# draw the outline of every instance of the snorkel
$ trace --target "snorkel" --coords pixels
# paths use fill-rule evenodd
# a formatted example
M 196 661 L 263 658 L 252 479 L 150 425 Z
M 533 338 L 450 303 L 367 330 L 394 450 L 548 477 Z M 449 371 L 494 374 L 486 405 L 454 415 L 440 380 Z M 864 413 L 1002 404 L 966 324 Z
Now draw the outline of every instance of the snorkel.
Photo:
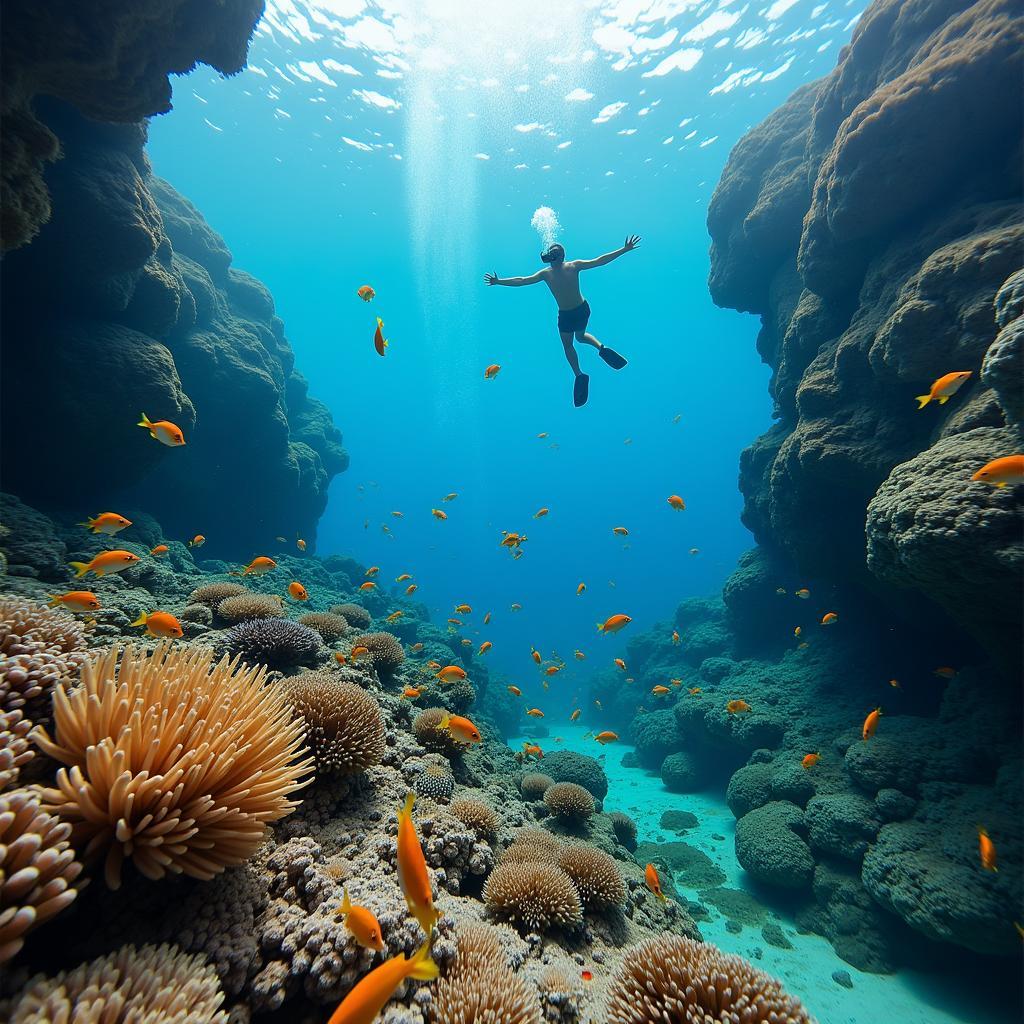
M 542 262 L 550 264 L 563 262 L 565 257 L 565 252 L 563 246 L 558 243 L 553 243 L 546 251 L 542 253 L 540 257 Z

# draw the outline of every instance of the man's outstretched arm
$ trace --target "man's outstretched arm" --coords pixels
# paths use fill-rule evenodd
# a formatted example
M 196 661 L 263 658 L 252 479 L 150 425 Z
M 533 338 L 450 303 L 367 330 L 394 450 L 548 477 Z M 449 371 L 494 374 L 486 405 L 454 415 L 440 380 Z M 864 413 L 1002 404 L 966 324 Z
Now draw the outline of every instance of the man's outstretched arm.
M 488 273 L 484 275 L 484 280 L 488 286 L 496 286 L 494 285 L 516 287 L 535 284 L 543 280 L 544 270 L 542 269 L 531 275 L 526 277 L 513 277 L 502 279 L 498 277 L 496 273 Z
M 591 260 L 579 260 L 573 262 L 578 270 L 586 270 L 604 266 L 637 247 L 640 242 L 640 236 L 632 235 L 625 240 L 624 246 Z

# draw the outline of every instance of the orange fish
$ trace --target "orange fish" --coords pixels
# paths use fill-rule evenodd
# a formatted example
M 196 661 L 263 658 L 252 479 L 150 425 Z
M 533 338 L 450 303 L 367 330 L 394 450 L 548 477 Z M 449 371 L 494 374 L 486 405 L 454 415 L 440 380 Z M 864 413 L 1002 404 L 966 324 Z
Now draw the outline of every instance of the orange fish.
M 380 926 L 374 914 L 366 908 L 361 906 L 352 904 L 347 889 L 343 887 L 343 900 L 341 905 L 336 909 L 335 914 L 342 916 L 347 929 L 351 932 L 359 945 L 379 952 L 383 950 L 384 945 Z
M 397 518 L 403 518 L 405 514 L 400 511 L 392 511 L 390 516 Z
M 492 616 L 489 610 L 485 615 L 483 619 L 483 624 L 487 626 L 490 622 Z
M 346 664 L 347 659 L 345 654 L 341 652 L 334 652 L 334 657 L 338 664 L 342 665 Z
M 593 979 L 593 973 L 588 970 L 581 970 L 581 976 L 582 980 L 589 982 Z
M 626 664 L 623 659 L 619 658 L 614 658 L 613 661 L 616 666 L 622 671 L 626 671 Z
M 81 578 L 91 571 L 99 577 L 122 571 L 140 560 L 138 556 L 126 550 L 112 550 L 100 552 L 88 563 L 73 561 L 68 564 L 75 570 L 75 578 Z
M 376 589 L 377 584 L 372 581 L 366 581 L 360 585 L 358 589 L 362 591 L 371 591 Z
M 561 665 L 549 665 L 545 670 L 545 675 L 551 676 L 555 674 L 561 670 Z
M 535 663 L 540 664 L 542 660 L 542 657 L 539 651 L 531 648 L 531 656 Z
M 330 1017 L 328 1024 L 373 1024 L 382 1009 L 406 978 L 428 981 L 438 977 L 439 969 L 430 956 L 430 942 L 429 938 L 410 959 L 403 953 L 391 958 L 364 977 L 355 985 Z
M 395 581 L 401 583 L 399 582 L 404 582 L 412 578 L 412 575 L 408 573 L 404 573 L 396 577 Z
M 455 500 L 458 496 L 458 492 L 452 492 L 443 497 L 442 502 L 449 502 Z
M 414 583 L 407 586 L 404 591 L 405 595 L 410 596 L 418 590 L 418 585 Z
M 361 645 L 357 645 L 352 648 L 349 653 L 350 660 L 353 662 L 362 661 L 367 659 L 370 653 L 368 647 Z
M 815 766 L 820 759 L 820 753 L 808 753 L 802 758 L 801 762 L 803 769 L 809 769 Z
M 524 753 L 531 756 L 541 759 L 545 756 L 542 749 L 539 745 L 524 743 L 523 746 Z
M 413 644 L 410 648 L 410 652 L 417 653 L 423 650 L 425 646 L 423 642 L 418 642 Z
M 734 700 L 730 700 L 726 705 L 726 709 L 729 714 L 744 713 L 750 712 L 752 708 L 745 700 L 739 699 Z
M 576 592 L 577 596 L 581 595 L 586 591 L 586 586 L 584 582 L 580 582 L 576 588 Z
M 507 685 L 507 691 L 511 694 L 517 697 L 522 695 L 521 689 L 514 685 Z
M 460 626 L 463 624 L 461 619 L 455 618 L 454 617 L 447 620 L 448 624 L 452 626 Z
M 183 433 L 179 427 L 173 423 L 165 420 L 153 422 L 149 420 L 145 413 L 142 413 L 142 420 L 135 425 L 149 430 L 150 436 L 166 446 L 172 447 L 185 446 L 185 441 Z
M 957 674 L 957 670 L 951 667 L 943 666 L 934 670 L 934 674 L 939 677 L 949 680 L 954 678 Z
M 409 912 L 416 918 L 423 930 L 429 937 L 440 914 L 434 907 L 430 880 L 420 842 L 411 816 L 415 797 L 409 792 L 402 808 L 398 812 L 397 867 L 399 882 L 407 903 Z
M 578 649 L 574 651 L 574 656 L 576 660 L 586 660 L 586 655 L 582 651 Z
M 251 563 L 244 569 L 242 575 L 262 575 L 277 568 L 277 563 L 272 559 L 266 556 L 260 556 L 253 559 Z
M 439 520 L 446 520 L 448 517 L 446 513 L 442 510 L 435 508 L 431 509 L 431 513 L 433 517 Z
M 985 828 L 979 827 L 978 833 L 979 839 L 979 846 L 980 862 L 983 869 L 987 871 L 994 872 L 998 872 L 996 848 L 994 844 Z
M 611 742 L 616 742 L 619 738 L 615 732 L 608 730 L 595 734 L 594 739 L 603 746 Z M 595 701 L 598 705 L 600 707 L 599 702 Z
M 376 327 L 373 341 L 374 347 L 378 355 L 382 357 L 385 355 L 385 351 L 389 345 L 389 341 L 383 337 L 383 320 L 379 317 L 377 317 Z
M 490 364 L 485 368 L 484 377 L 487 380 L 494 379 L 500 371 L 501 368 L 499 364 Z
M 670 678 L 669 682 L 672 687 L 677 687 L 677 688 L 681 686 L 683 682 L 681 678 Z
M 916 396 L 919 411 L 935 399 L 941 405 L 946 403 L 963 385 L 973 374 L 969 371 L 960 371 L 948 373 L 937 379 L 931 386 L 929 393 L 925 395 Z
M 528 539 L 526 535 L 521 535 L 514 532 L 504 532 L 501 545 L 512 548 L 517 547 Z
M 295 601 L 308 601 L 308 593 L 303 585 L 297 581 L 292 581 L 287 588 L 289 594 Z
M 426 667 L 432 670 L 436 671 L 441 669 L 442 667 L 440 663 L 433 660 L 429 660 Z
M 463 603 L 464 604 L 459 604 L 454 607 L 454 611 L 459 614 L 468 614 L 472 613 L 472 609 L 470 605 Z
M 880 707 L 870 712 L 867 716 L 863 724 L 862 731 L 862 737 L 865 742 L 875 734 L 882 712 Z
M 575 721 L 579 718 L 581 713 L 581 709 L 575 709 L 570 716 L 570 721 Z
M 1016 484 L 1024 480 L 1024 455 L 1013 455 L 995 459 L 974 473 L 970 479 L 974 482 L 983 482 L 1001 488 L 1011 484 Z
M 418 698 L 421 694 L 421 689 L 409 686 L 405 686 L 402 695 L 402 699 L 408 698 L 409 699 L 413 699 Z
M 645 870 L 645 881 L 647 886 L 654 895 L 659 899 L 663 901 L 667 900 L 662 891 L 660 880 L 657 870 L 652 863 L 647 863 Z
M 621 536 L 628 536 L 629 534 L 628 529 L 622 526 L 617 526 L 612 529 L 613 534 Z
M 810 590 L 806 588 L 802 588 L 795 591 L 795 596 L 802 599 L 809 599 L 810 595 Z
M 533 518 L 538 519 L 542 518 L 548 515 L 550 510 L 546 507 L 542 507 L 534 514 Z
M 684 501 L 680 496 L 672 494 L 667 498 L 667 502 L 674 510 L 685 510 L 686 506 Z
M 836 612 L 827 612 L 821 620 L 821 625 L 825 626 L 833 624 L 837 622 L 839 618 Z
M 365 571 L 364 575 L 368 577 L 376 576 L 380 570 L 380 566 L 371 566 Z
M 438 724 L 439 729 L 447 729 L 450 735 L 457 741 L 468 745 L 482 742 L 482 738 L 478 729 L 470 719 L 462 716 L 446 713 Z
M 111 536 L 132 525 L 132 521 L 114 512 L 104 512 L 95 517 L 89 517 L 86 522 L 77 524 L 86 527 L 96 534 L 103 534 Z
M 305 551 L 307 547 L 307 543 L 304 539 L 298 538 L 296 542 L 297 549 L 301 551 Z
M 460 641 L 462 646 L 471 647 L 473 642 L 469 638 L 464 638 Z
M 484 641 L 480 646 L 478 650 L 478 655 L 483 655 L 493 647 L 492 641 Z
M 143 612 L 130 626 L 146 626 L 145 632 L 151 636 L 161 638 L 181 638 L 183 634 L 183 629 L 176 617 L 169 613 L 161 611 L 155 611 L 147 614 Z
M 616 614 L 611 616 L 603 623 L 597 623 L 598 631 L 607 634 L 615 633 L 621 630 L 632 621 L 630 616 L 623 614 Z
M 531 708 L 526 711 L 526 714 L 531 717 L 540 718 L 545 717 L 544 712 L 537 708 Z
M 663 685 L 657 685 L 652 688 L 651 693 L 658 696 L 670 693 L 671 692 L 670 688 Z
M 357 294 L 364 302 L 370 302 L 375 296 L 375 290 L 369 284 L 358 287 Z
M 404 614 L 403 610 L 400 609 L 393 612 L 386 616 L 386 622 L 391 623 L 397 622 Z
M 203 546 L 206 541 L 206 536 L 197 533 L 188 543 L 189 548 L 197 548 Z
M 98 610 L 102 605 L 94 593 L 83 591 L 73 591 L 58 595 L 51 595 L 47 605 L 51 607 L 60 605 L 74 612 L 82 612 Z
M 798 638 L 802 635 L 802 626 L 798 626 L 794 628 L 793 635 Z
M 679 634 L 677 630 L 673 630 L 671 636 L 671 640 L 674 645 L 678 644 L 680 642 L 680 638 Z
M 165 544 L 160 544 L 152 548 L 149 555 L 156 557 L 161 557 L 169 552 L 169 547 Z
M 688 693 L 691 695 L 698 695 L 702 693 L 702 689 L 699 687 L 688 688 Z
M 459 666 L 453 665 L 449 665 L 442 668 L 435 675 L 443 682 L 448 683 L 465 679 L 468 674 Z

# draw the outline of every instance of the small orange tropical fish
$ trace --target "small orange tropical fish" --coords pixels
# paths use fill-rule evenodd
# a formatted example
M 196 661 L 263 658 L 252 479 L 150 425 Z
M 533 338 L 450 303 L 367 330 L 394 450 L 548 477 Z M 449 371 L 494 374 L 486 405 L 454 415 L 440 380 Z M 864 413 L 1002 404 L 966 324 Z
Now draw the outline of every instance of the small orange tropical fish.
M 585 969 L 581 971 L 581 979 L 587 982 L 592 981 L 593 977 L 593 973 L 590 971 Z
M 581 595 L 585 592 L 586 588 L 586 584 L 584 582 L 580 582 L 576 588 L 576 592 L 577 596 Z
M 440 663 L 434 660 L 427 661 L 426 667 L 434 671 L 439 671 L 442 667 Z
M 500 544 L 506 547 L 515 548 L 528 539 L 526 535 L 521 535 L 514 532 L 503 532 L 503 538 Z
M 401 695 L 402 699 L 413 699 L 417 698 L 421 695 L 422 689 L 410 686 L 405 686 Z
M 308 593 L 303 585 L 297 581 L 292 581 L 287 588 L 289 594 L 295 601 L 308 601 Z
M 369 649 L 363 645 L 357 645 L 352 648 L 349 653 L 349 657 L 352 662 L 362 661 L 367 659 L 369 656 Z
M 611 616 L 602 623 L 597 624 L 598 631 L 607 634 L 615 633 L 621 630 L 632 621 L 630 616 L 623 614 L 616 614 Z
M 541 759 L 545 756 L 542 749 L 539 745 L 524 743 L 523 748 L 525 754 Z
M 699 687 L 688 688 L 688 693 L 691 695 L 698 695 L 702 693 L 702 689 Z
M 545 668 L 545 673 L 547 676 L 551 676 L 561 671 L 562 665 L 551 665 Z
M 542 659 L 540 652 L 535 649 L 531 648 L 531 656 L 535 663 L 540 664 Z
M 450 626 L 457 627 L 463 624 L 462 620 L 457 618 L 451 617 L 447 621 Z
M 806 588 L 801 588 L 794 592 L 797 597 L 805 600 L 810 598 L 810 590 Z
M 570 717 L 570 721 L 575 721 L 579 719 L 582 710 L 577 708 L 571 713 Z
M 614 731 L 606 730 L 596 734 L 593 738 L 602 746 L 608 743 L 618 741 L 619 737 Z
M 347 657 L 343 652 L 334 652 L 334 657 L 338 664 L 342 665 L 346 664 Z
M 752 710 L 751 706 L 743 699 L 735 699 L 729 701 L 726 705 L 726 709 L 729 714 L 746 713 Z
M 651 691 L 652 694 L 658 696 L 670 693 L 671 692 L 670 688 L 660 684 L 653 687 Z
M 470 605 L 464 603 L 462 604 L 458 604 L 454 606 L 454 611 L 459 614 L 468 614 L 472 613 L 472 609 Z
M 363 906 L 352 904 L 346 886 L 343 890 L 343 900 L 341 905 L 336 909 L 335 914 L 342 916 L 346 927 L 352 934 L 360 946 L 380 952 L 384 947 L 380 925 L 372 912 Z
M 375 296 L 375 291 L 372 286 L 367 284 L 359 287 L 356 294 L 365 302 L 370 302 Z
M 484 625 L 488 625 L 490 622 L 493 614 L 489 611 L 484 615 L 483 622 Z
M 384 338 L 383 331 L 383 320 L 379 317 L 377 317 L 376 327 L 373 341 L 374 347 L 378 355 L 383 357 L 389 344 L 388 340 Z
M 95 534 L 103 534 L 111 536 L 132 525 L 132 521 L 114 512 L 105 512 L 93 517 L 89 517 L 86 522 L 77 524 L 89 529 Z
M 499 364 L 490 364 L 485 368 L 484 377 L 487 380 L 494 379 L 500 371 L 501 368 Z
M 159 544 L 150 549 L 150 555 L 154 557 L 161 557 L 165 555 L 169 552 L 169 547 L 165 544 Z
M 815 766 L 820 761 L 820 753 L 814 752 L 816 753 L 809 753 L 804 756 L 801 761 L 802 767 L 805 769 L 809 769 Z
M 430 942 L 429 937 L 411 958 L 402 953 L 386 961 L 361 979 L 349 992 L 328 1020 L 328 1024 L 372 1024 L 399 986 L 408 978 L 425 981 L 438 977 L 439 968 L 430 955 Z
M 307 542 L 301 538 L 296 539 L 296 545 L 299 551 L 304 551 L 307 549 Z
M 257 556 L 244 570 L 242 575 L 262 575 L 277 568 L 277 563 L 272 559 L 266 556 Z
M 647 886 L 654 895 L 659 899 L 663 901 L 667 900 L 662 891 L 660 880 L 657 870 L 652 863 L 647 863 L 645 870 L 645 881 Z
M 196 534 L 188 543 L 189 548 L 198 548 L 203 546 L 206 541 L 206 537 L 201 534 Z
M 621 671 L 626 671 L 627 667 L 626 664 L 622 658 L 614 658 L 613 662 Z
M 983 482 L 1001 488 L 1011 484 L 1017 484 L 1024 480 L 1024 455 L 1013 455 L 995 459 L 974 473 L 970 479 L 974 482 Z
M 405 514 L 400 511 L 395 510 L 390 513 L 392 517 L 397 518 L 403 518 Z
M 622 526 L 617 526 L 612 529 L 612 533 L 620 536 L 629 536 L 629 530 Z
M 425 646 L 423 642 L 417 642 L 410 646 L 410 652 L 414 653 L 418 653 L 423 650 Z
M 934 670 L 934 675 L 949 680 L 954 678 L 957 674 L 957 670 L 948 666 L 943 666 Z
M 960 371 L 945 374 L 936 380 L 931 386 L 929 393 L 925 395 L 915 396 L 918 403 L 918 410 L 922 409 L 931 402 L 936 400 L 941 405 L 946 403 L 963 385 L 972 375 L 972 371 Z
M 365 576 L 370 577 L 376 576 L 380 570 L 380 566 L 372 566 L 367 568 L 364 574 Z
M 74 569 L 76 578 L 81 578 L 91 571 L 99 577 L 122 571 L 140 560 L 138 556 L 126 550 L 113 550 L 100 552 L 88 563 L 73 561 L 68 564 Z
M 407 586 L 404 591 L 405 595 L 410 596 L 415 593 L 418 589 L 418 585 L 414 583 Z
M 514 685 L 507 685 L 507 691 L 511 694 L 517 697 L 521 696 L 522 692 L 520 688 Z
M 480 646 L 478 650 L 478 655 L 482 655 L 486 653 L 493 647 L 492 641 L 484 641 Z
M 548 515 L 550 511 L 550 509 L 546 507 L 542 507 L 534 514 L 533 518 L 538 519 L 542 518 Z
M 878 726 L 879 720 L 882 714 L 880 706 L 871 711 L 867 716 L 863 724 L 862 731 L 862 739 L 865 741 L 874 736 Z
M 445 495 L 442 499 L 443 502 L 449 502 L 455 500 L 458 496 L 458 492 L 450 492 L 449 494 Z
M 799 638 L 802 634 L 802 626 L 796 626 L 793 631 L 793 636 Z
M 412 579 L 412 575 L 408 573 L 404 573 L 398 576 L 397 576 L 395 581 L 399 583 Z
M 183 634 L 183 629 L 176 617 L 169 613 L 161 611 L 156 611 L 149 613 L 143 612 L 130 626 L 144 626 L 147 634 L 154 637 L 163 638 L 181 638 Z
M 680 678 L 670 678 L 669 682 L 670 686 L 678 688 L 682 685 L 683 680 Z
M 439 729 L 446 729 L 453 738 L 459 742 L 466 744 L 474 744 L 482 742 L 482 738 L 478 729 L 471 720 L 463 716 L 446 713 L 438 724 Z
M 150 436 L 166 446 L 172 447 L 185 446 L 185 441 L 183 433 L 179 427 L 170 421 L 150 421 L 146 414 L 142 412 L 142 420 L 135 425 L 149 430 Z
M 996 848 L 987 831 L 984 827 L 979 827 L 978 833 L 979 839 L 979 848 L 980 862 L 983 869 L 987 871 L 994 872 L 998 872 Z
M 366 581 L 360 585 L 358 589 L 361 591 L 371 591 L 377 588 L 377 584 L 372 581 Z
M 51 607 L 59 605 L 73 612 L 82 612 L 98 610 L 102 605 L 94 593 L 86 591 L 73 591 L 58 595 L 51 595 L 47 605 Z
M 677 630 L 673 630 L 671 636 L 671 640 L 674 645 L 679 644 L 680 640 L 679 634 Z
M 468 674 L 459 666 L 453 665 L 449 665 L 442 668 L 436 673 L 436 677 L 442 681 L 448 683 L 465 679 Z
M 435 508 L 431 509 L 431 513 L 433 517 L 439 520 L 446 520 L 448 517 L 446 513 L 442 510 Z
M 585 660 L 586 658 L 585 653 L 578 649 L 574 651 L 574 658 L 577 660 Z
M 473 643 L 473 641 L 467 638 L 463 638 L 460 642 L 462 646 L 471 647 Z
M 415 797 L 409 792 L 402 808 L 398 812 L 397 867 L 399 882 L 407 903 L 408 910 L 417 920 L 423 930 L 429 937 L 440 914 L 434 907 L 430 880 L 420 842 L 411 816 Z
M 833 612 L 827 612 L 821 620 L 821 625 L 825 626 L 833 624 L 837 622 L 839 618 L 837 613 Z
M 397 622 L 404 614 L 403 610 L 400 609 L 393 612 L 386 616 L 386 622 L 391 623 Z
M 667 498 L 667 502 L 674 510 L 685 510 L 686 506 L 684 501 L 680 496 L 672 494 Z
M 526 711 L 527 716 L 538 718 L 544 718 L 544 712 L 537 708 L 531 708 Z

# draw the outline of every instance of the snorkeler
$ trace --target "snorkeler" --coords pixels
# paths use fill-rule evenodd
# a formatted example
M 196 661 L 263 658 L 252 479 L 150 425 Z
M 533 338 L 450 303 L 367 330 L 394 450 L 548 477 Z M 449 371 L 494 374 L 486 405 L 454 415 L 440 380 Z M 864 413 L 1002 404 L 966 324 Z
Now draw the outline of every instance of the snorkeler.
M 558 243 L 552 244 L 541 256 L 541 261 L 548 265 L 530 276 L 501 279 L 494 273 L 484 274 L 487 286 L 498 285 L 517 287 L 545 281 L 558 305 L 558 327 L 566 358 L 575 376 L 573 397 L 575 406 L 580 407 L 586 403 L 589 391 L 589 376 L 581 371 L 573 340 L 595 347 L 603 360 L 614 369 L 622 369 L 628 361 L 586 331 L 591 312 L 589 304 L 582 296 L 579 283 L 579 272 L 606 265 L 639 245 L 640 236 L 630 235 L 622 247 L 594 259 L 566 261 L 564 247 Z

